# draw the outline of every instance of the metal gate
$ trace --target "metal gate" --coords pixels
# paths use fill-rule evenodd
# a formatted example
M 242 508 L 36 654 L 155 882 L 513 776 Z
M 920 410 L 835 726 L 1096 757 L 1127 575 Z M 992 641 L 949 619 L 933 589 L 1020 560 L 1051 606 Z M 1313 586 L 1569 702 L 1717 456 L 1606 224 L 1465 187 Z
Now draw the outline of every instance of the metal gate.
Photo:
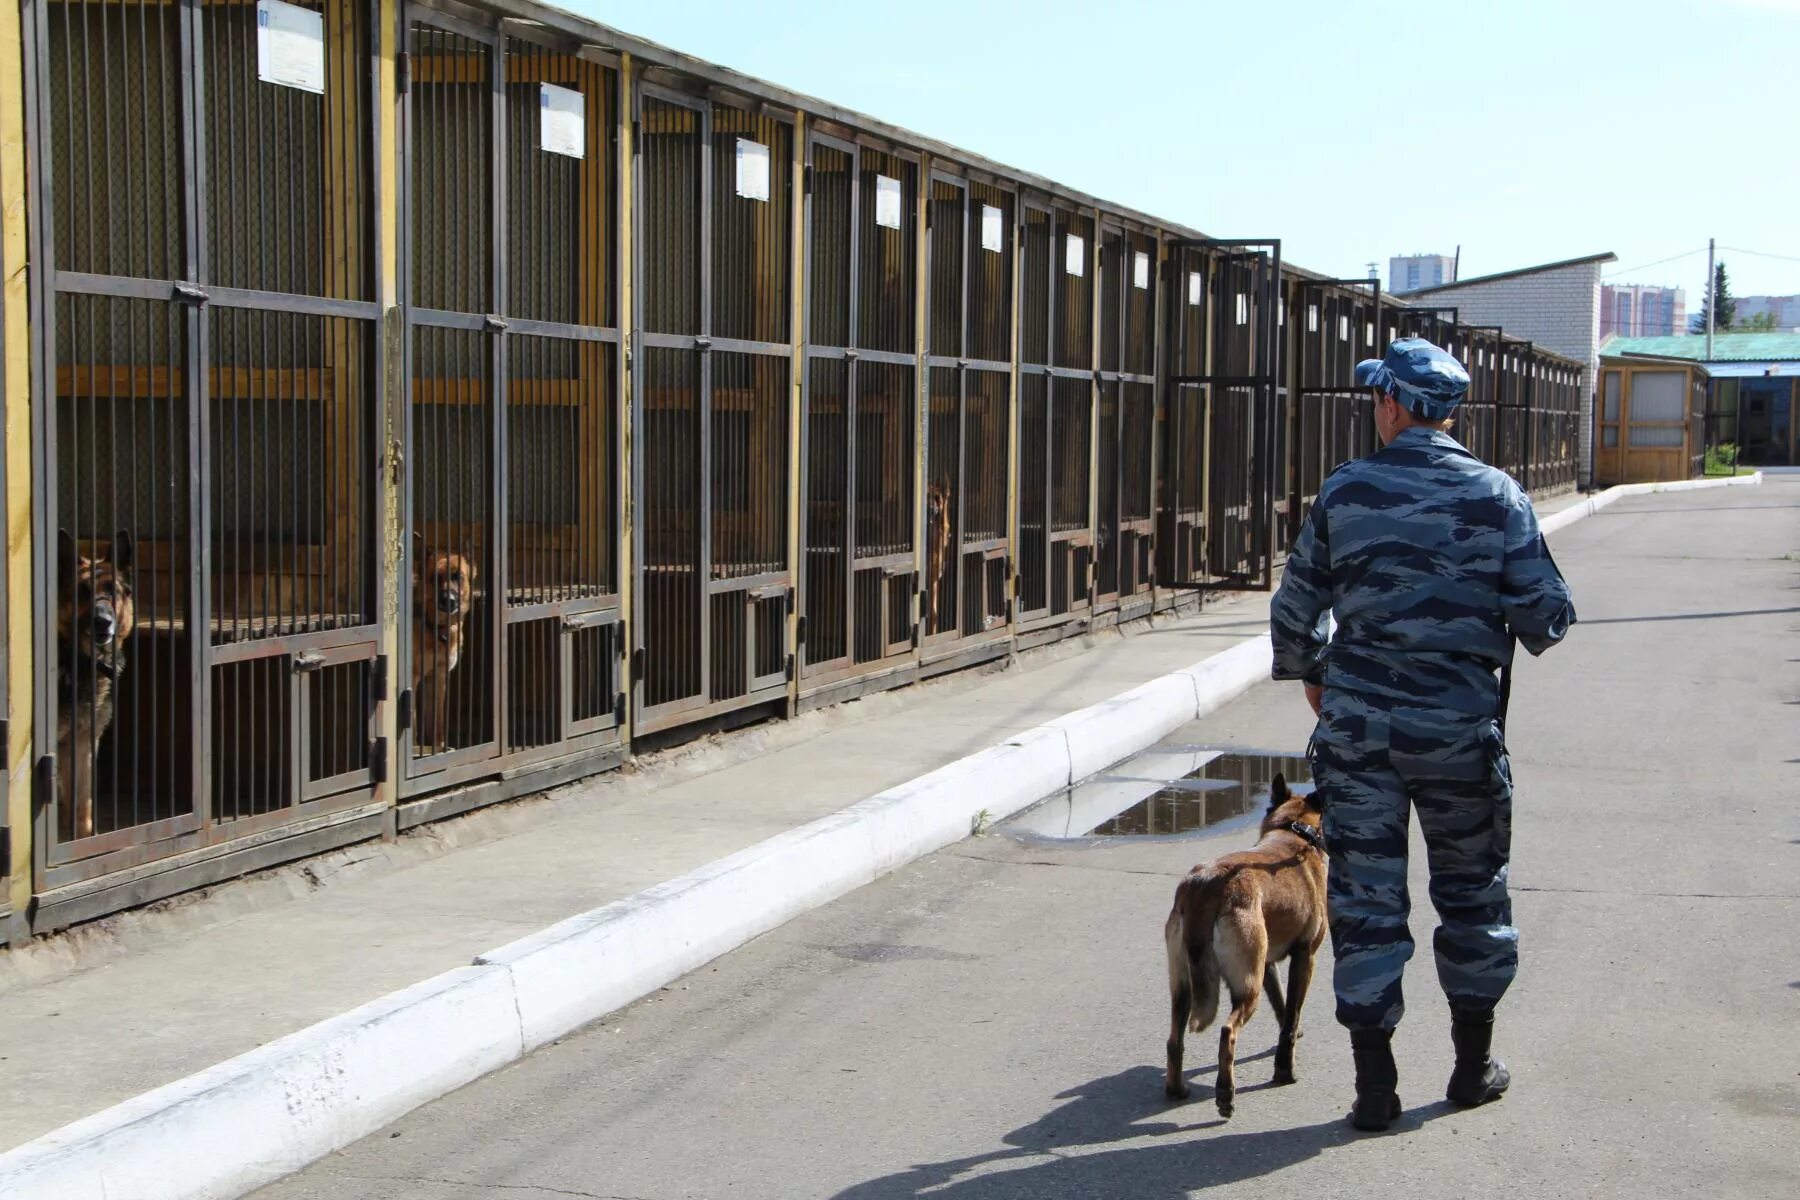
M 1061 207 L 1049 208 L 1027 201 L 1022 205 L 1019 354 L 1019 521 L 1018 620 L 1021 632 L 1085 616 L 1092 608 L 1093 514 L 1092 478 L 1095 395 L 1094 352 L 1095 308 L 1093 218 Z
M 1156 237 L 1118 226 L 1102 227 L 1099 252 L 1100 290 L 1100 337 L 1097 505 L 1094 543 L 1096 611 L 1118 611 L 1122 620 L 1143 613 L 1150 604 L 1153 579 L 1154 515 L 1152 507 L 1158 315 L 1159 249 Z
M 325 46 L 315 72 L 303 78 L 259 72 L 257 7 L 192 1 L 30 2 L 25 7 L 34 200 L 33 405 L 37 656 L 35 726 L 43 804 L 34 838 L 39 891 L 50 891 L 160 858 L 303 823 L 325 840 L 381 819 L 365 809 L 386 754 L 374 740 L 375 709 L 388 684 L 378 645 L 376 529 L 372 501 L 378 403 L 372 173 L 374 6 L 361 0 L 301 0 L 321 17 Z
M 807 166 L 808 312 L 802 458 L 802 482 L 801 694 L 911 661 L 915 646 L 919 565 L 916 551 L 917 307 L 918 165 L 914 160 L 822 134 L 809 137 Z
M 616 441 L 618 331 L 615 250 L 617 72 L 609 66 L 426 8 L 410 10 L 404 80 L 402 273 L 406 284 L 405 529 L 402 583 L 402 737 L 408 795 L 574 754 L 617 745 L 621 718 Z
M 1266 588 L 1272 585 L 1275 541 L 1273 530 L 1279 340 L 1280 242 L 1275 239 L 1179 241 L 1174 261 L 1181 294 L 1172 308 L 1174 370 L 1170 373 L 1167 419 L 1170 448 L 1165 460 L 1172 476 L 1166 489 L 1167 581 L 1176 587 L 1245 586 Z
M 645 733 L 785 698 L 788 667 L 787 624 L 793 585 L 788 519 L 793 253 L 792 118 L 695 96 L 645 82 L 637 94 L 636 274 L 632 460 L 634 505 L 635 733 Z
M 1385 351 L 1379 336 L 1385 320 L 1389 342 L 1395 337 L 1393 319 L 1398 310 L 1380 308 L 1378 286 L 1367 280 L 1308 281 L 1299 290 L 1298 308 L 1292 315 L 1292 334 L 1297 347 L 1298 414 L 1289 523 L 1296 534 L 1328 474 L 1343 462 L 1372 453 L 1377 445 L 1370 394 L 1354 387 L 1353 370 L 1359 360 L 1379 356 Z M 1358 296 L 1355 289 L 1367 287 L 1371 295 Z
M 1454 415 L 1453 434 L 1464 446 L 1484 462 L 1496 465 L 1497 443 L 1498 396 L 1500 387 L 1502 332 L 1498 327 L 1464 326 L 1460 330 L 1463 354 L 1459 354 L 1471 379 L 1465 398 Z
M 1004 651 L 1009 620 L 1010 540 L 1008 533 L 1011 408 L 1015 197 L 1011 192 L 976 181 L 933 172 L 928 209 L 928 409 L 925 444 L 923 644 L 926 662 L 985 647 Z

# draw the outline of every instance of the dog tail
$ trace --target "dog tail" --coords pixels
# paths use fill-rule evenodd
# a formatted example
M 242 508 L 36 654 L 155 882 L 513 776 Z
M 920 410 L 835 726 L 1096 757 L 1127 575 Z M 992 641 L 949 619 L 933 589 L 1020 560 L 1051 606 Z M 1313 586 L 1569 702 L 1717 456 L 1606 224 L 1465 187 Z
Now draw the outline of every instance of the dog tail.
M 1193 1032 L 1203 1031 L 1216 1019 L 1219 1004 L 1220 968 L 1213 944 L 1213 928 L 1221 907 L 1221 889 L 1225 876 L 1203 872 L 1186 876 L 1178 886 L 1174 907 L 1164 930 L 1172 995 L 1186 993 L 1191 999 L 1190 1022 Z

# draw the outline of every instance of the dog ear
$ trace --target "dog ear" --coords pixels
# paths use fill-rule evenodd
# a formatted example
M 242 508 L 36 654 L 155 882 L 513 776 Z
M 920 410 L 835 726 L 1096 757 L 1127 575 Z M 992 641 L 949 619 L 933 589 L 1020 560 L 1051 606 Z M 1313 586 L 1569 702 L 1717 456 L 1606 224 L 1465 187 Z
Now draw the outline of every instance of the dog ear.
M 1284 773 L 1277 772 L 1271 781 L 1270 790 L 1271 800 L 1270 807 L 1275 808 L 1286 802 L 1291 796 Z
M 418 531 L 414 531 L 411 540 L 411 569 L 413 582 L 416 587 L 423 574 L 425 555 L 425 543 L 422 534 Z
M 127 530 L 122 529 L 115 532 L 109 551 L 109 556 L 117 574 L 128 578 L 132 572 L 135 560 L 135 544 L 132 534 Z
M 58 533 L 58 568 L 65 564 L 73 565 L 78 569 L 83 560 L 76 540 L 67 528 L 61 528 Z
M 1322 813 L 1324 808 L 1324 802 L 1322 794 L 1315 783 L 1312 790 L 1305 795 L 1304 800 L 1305 805 L 1309 810 Z

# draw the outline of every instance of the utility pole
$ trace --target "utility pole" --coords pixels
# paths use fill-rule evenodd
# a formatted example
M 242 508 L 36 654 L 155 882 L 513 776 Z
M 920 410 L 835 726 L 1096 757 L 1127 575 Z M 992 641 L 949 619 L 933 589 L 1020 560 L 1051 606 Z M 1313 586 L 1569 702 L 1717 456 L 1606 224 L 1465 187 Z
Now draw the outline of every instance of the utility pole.
M 1707 278 L 1706 323 L 1705 334 L 1706 338 L 1705 361 L 1711 362 L 1713 355 L 1713 343 L 1716 312 L 1716 279 L 1714 239 L 1709 237 Z
M 1452 282 L 1458 282 L 1460 277 L 1460 244 L 1457 244 L 1455 251 L 1452 273 Z

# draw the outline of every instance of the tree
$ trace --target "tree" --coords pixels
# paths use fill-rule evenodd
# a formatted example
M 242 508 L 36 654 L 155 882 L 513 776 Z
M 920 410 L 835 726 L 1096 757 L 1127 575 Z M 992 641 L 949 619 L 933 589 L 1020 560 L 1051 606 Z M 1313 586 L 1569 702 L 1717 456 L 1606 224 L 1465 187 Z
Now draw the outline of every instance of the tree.
M 1717 316 L 1714 327 L 1716 332 L 1725 332 L 1733 329 L 1736 316 L 1736 302 L 1730 293 L 1726 267 L 1722 260 L 1716 263 L 1713 291 L 1717 309 Z M 1690 322 L 1690 334 L 1705 334 L 1707 327 L 1707 303 L 1703 299 L 1701 311 Z
M 1779 328 L 1774 312 L 1765 311 L 1744 319 L 1735 321 L 1731 328 L 1734 333 L 1755 333 L 1778 332 Z

